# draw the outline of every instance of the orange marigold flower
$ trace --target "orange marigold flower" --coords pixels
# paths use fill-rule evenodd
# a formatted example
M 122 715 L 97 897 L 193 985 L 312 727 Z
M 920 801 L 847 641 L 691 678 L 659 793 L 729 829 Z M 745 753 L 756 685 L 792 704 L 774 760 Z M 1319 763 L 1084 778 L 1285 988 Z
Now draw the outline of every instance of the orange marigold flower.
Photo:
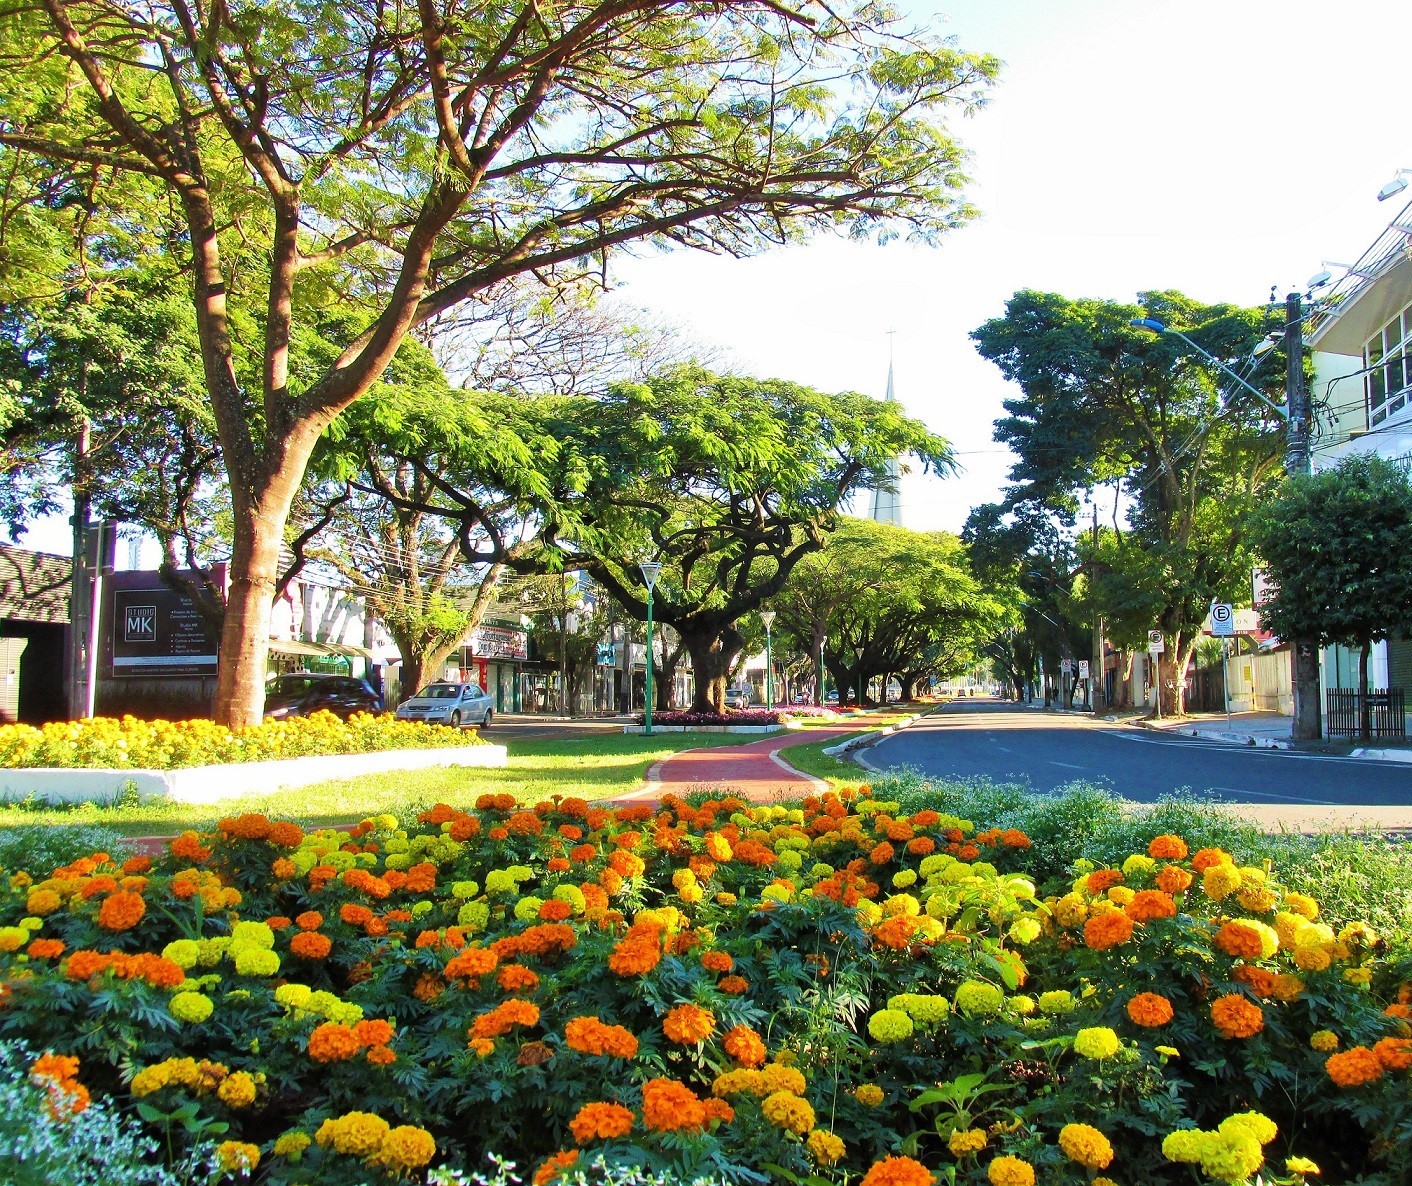
M 885 865 L 893 860 L 895 855 L 895 849 L 891 843 L 884 841 L 875 846 L 868 854 L 868 859 L 873 865 L 880 866 Z
M 1163 834 L 1155 837 L 1148 846 L 1148 855 L 1156 859 L 1169 860 L 1181 860 L 1186 858 L 1189 853 L 1188 845 L 1181 837 L 1171 834 Z
M 267 917 L 264 921 L 272 930 L 280 930 L 290 928 L 293 924 L 292 919 L 281 915 Z
M 106 898 L 100 908 L 97 920 L 99 926 L 105 929 L 115 931 L 127 931 L 138 923 L 146 912 L 146 901 L 138 894 L 120 890 Z
M 603 1024 L 596 1016 L 572 1018 L 565 1027 L 565 1042 L 572 1049 L 578 1052 L 593 1055 L 604 1055 L 622 1058 L 632 1058 L 637 1054 L 639 1043 L 635 1036 L 622 1026 Z
M 594 1139 L 609 1140 L 624 1136 L 631 1132 L 634 1124 L 634 1113 L 618 1103 L 585 1103 L 568 1124 L 577 1144 L 585 1144 Z
M 1191 862 L 1196 872 L 1203 872 L 1207 869 L 1217 864 L 1232 862 L 1232 856 L 1219 848 L 1203 848 L 1194 855 Z
M 560 922 L 570 917 L 572 913 L 572 909 L 568 903 L 555 899 L 551 899 L 544 902 L 538 910 L 538 917 L 543 920 L 551 922 Z
M 572 927 L 559 923 L 545 923 L 532 926 L 518 936 L 520 953 L 542 957 L 557 952 L 567 952 L 577 944 L 577 935 Z
M 303 829 L 297 823 L 282 821 L 272 825 L 269 832 L 268 838 L 270 842 L 280 847 L 293 849 L 298 847 L 304 839 Z
M 469 979 L 488 974 L 496 969 L 499 959 L 495 951 L 484 948 L 469 948 L 462 951 L 448 962 L 443 973 L 448 980 Z
M 1085 880 L 1085 887 L 1088 893 L 1095 896 L 1103 894 L 1112 887 L 1123 883 L 1124 876 L 1120 869 L 1104 869 L 1088 874 Z
M 1210 1007 L 1212 1021 L 1223 1036 L 1229 1039 L 1242 1039 L 1252 1037 L 1263 1029 L 1264 1017 L 1261 1008 L 1241 994 L 1226 994 L 1217 998 Z
M 339 912 L 341 920 L 352 926 L 364 926 L 375 917 L 371 909 L 365 905 L 353 903 L 344 903 Z
M 1251 965 L 1243 964 L 1236 967 L 1232 973 L 1232 979 L 1247 986 L 1256 997 L 1264 999 L 1273 996 L 1276 977 L 1271 971 Z
M 1384 1065 L 1374 1051 L 1362 1046 L 1356 1046 L 1347 1051 L 1330 1055 L 1325 1064 L 1326 1072 L 1339 1087 L 1355 1087 L 1377 1080 L 1384 1072 Z
M 701 964 L 704 969 L 715 974 L 720 974 L 732 972 L 736 963 L 729 953 L 719 951 L 708 951 L 701 956 Z
M 297 875 L 297 868 L 291 860 L 281 857 L 273 862 L 271 868 L 272 875 L 278 880 L 288 880 Z
M 323 925 L 323 915 L 316 911 L 305 911 L 296 916 L 294 920 L 296 926 L 303 930 L 309 931 L 316 930 Z
M 228 836 L 244 839 L 259 840 L 267 838 L 270 834 L 272 826 L 270 822 L 264 815 L 256 813 L 247 813 L 237 817 L 232 817 L 220 820 L 217 826 L 219 830 Z
M 122 872 L 127 875 L 140 875 L 149 873 L 153 866 L 152 858 L 148 856 L 137 856 L 127 859 L 122 866 Z
M 1374 1044 L 1372 1051 L 1383 1068 L 1388 1071 L 1406 1070 L 1412 1066 L 1412 1039 L 1395 1037 L 1385 1037 Z
M 76 950 L 70 955 L 65 968 L 66 978 L 76 981 L 86 981 L 108 969 L 113 964 L 113 956 L 89 950 Z
M 1129 1018 L 1136 1024 L 1147 1027 L 1158 1027 L 1168 1024 L 1173 1018 L 1174 1012 L 1170 1001 L 1162 995 L 1150 992 L 1136 994 L 1128 1003 L 1126 1009 Z
M 170 851 L 174 857 L 190 861 L 194 864 L 201 863 L 209 859 L 212 854 L 212 850 L 201 845 L 198 834 L 193 829 L 184 832 L 169 844 Z
M 577 1150 L 573 1151 L 556 1153 L 550 1157 L 539 1166 L 533 1175 L 532 1186 L 548 1186 L 563 1173 L 573 1167 L 578 1162 L 579 1154 Z
M 65 945 L 62 940 L 41 938 L 31 942 L 26 949 L 26 953 L 33 959 L 57 959 L 61 957 L 65 949 Z
M 1135 922 L 1141 923 L 1160 918 L 1174 917 L 1176 913 L 1176 906 L 1172 897 L 1167 893 L 1159 889 L 1145 889 L 1137 892 L 1125 908 L 1126 913 Z
M 634 924 L 616 945 L 609 958 L 609 969 L 622 977 L 643 975 L 655 969 L 661 960 L 662 948 L 660 930 L 657 926 L 649 924 Z
M 1155 883 L 1157 887 L 1167 893 L 1172 894 L 1183 892 L 1189 888 L 1193 880 L 1193 875 L 1187 870 L 1174 866 L 1166 866 L 1157 873 Z
M 415 998 L 424 1002 L 430 1002 L 439 997 L 446 987 L 446 982 L 440 977 L 430 973 L 423 973 L 418 979 L 412 990 Z
M 533 1026 L 539 1022 L 540 1010 L 533 1003 L 516 998 L 510 998 L 494 1009 L 475 1018 L 470 1031 L 471 1038 L 492 1038 L 509 1033 L 516 1026 Z
M 754 1068 L 764 1065 L 767 1055 L 766 1048 L 760 1035 L 748 1026 L 736 1025 L 723 1036 L 723 1048 L 741 1067 Z
M 706 1109 L 702 1101 L 687 1086 L 675 1080 L 658 1078 L 645 1083 L 642 1090 L 644 1125 L 651 1131 L 660 1132 L 701 1129 L 707 1121 Z
M 325 1022 L 316 1027 L 309 1036 L 307 1050 L 309 1056 L 317 1062 L 326 1063 L 343 1061 L 353 1058 L 362 1048 L 352 1028 L 339 1023 Z
M 356 1023 L 353 1028 L 356 1040 L 363 1046 L 371 1046 L 384 1045 L 391 1041 L 395 1033 L 393 1025 L 385 1019 L 365 1019 Z
M 723 977 L 718 983 L 718 989 L 728 995 L 742 995 L 748 991 L 749 985 L 745 978 L 737 975 Z
M 1003 846 L 1020 849 L 1029 849 L 1032 845 L 1032 840 L 1022 831 L 1013 828 L 1002 831 L 1000 841 Z
M 925 856 L 935 852 L 936 844 L 932 838 L 925 836 L 918 836 L 907 842 L 906 850 L 909 854 Z
M 1123 911 L 1114 910 L 1090 917 L 1084 926 L 1084 939 L 1086 946 L 1093 950 L 1104 950 L 1124 943 L 1130 939 L 1133 933 L 1134 923 Z
M 863 1178 L 859 1186 L 932 1186 L 935 1177 L 923 1164 L 911 1158 L 889 1156 L 875 1163 Z
M 535 972 L 519 964 L 510 963 L 502 966 L 497 974 L 497 982 L 502 990 L 509 992 L 523 991 L 532 992 L 539 986 L 540 978 Z
M 696 1005 L 688 1003 L 677 1006 L 669 1011 L 662 1023 L 664 1032 L 671 1041 L 684 1045 L 695 1045 L 708 1039 L 715 1030 L 715 1019 L 710 1011 Z
M 1213 937 L 1214 944 L 1229 956 L 1246 959 L 1259 959 L 1262 951 L 1261 935 L 1255 929 L 1237 921 L 1228 921 L 1219 928 Z
M 365 1055 L 366 1061 L 374 1065 L 384 1066 L 394 1064 L 397 1060 L 397 1055 L 390 1047 L 384 1045 L 371 1047 Z

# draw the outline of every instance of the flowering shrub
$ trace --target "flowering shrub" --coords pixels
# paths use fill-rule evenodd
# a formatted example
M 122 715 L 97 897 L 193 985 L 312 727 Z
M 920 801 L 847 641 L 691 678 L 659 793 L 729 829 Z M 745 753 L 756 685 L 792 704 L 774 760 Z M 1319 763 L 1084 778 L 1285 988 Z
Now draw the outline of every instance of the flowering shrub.
M 490 1150 L 532 1164 L 536 1186 L 573 1176 L 593 1159 L 674 1177 L 758 1181 L 764 1173 L 875 1186 L 934 1186 L 938 1176 L 969 1186 L 1191 1181 L 1299 1183 L 1321 1166 L 1325 1181 L 1409 1181 L 1412 985 L 1366 925 L 1326 926 L 1314 899 L 1285 889 L 1270 870 L 1165 833 L 1110 868 L 1076 861 L 1061 892 L 1044 896 L 1025 871 L 1035 856 L 1030 836 L 844 791 L 785 806 L 753 806 L 732 797 L 608 808 L 566 798 L 525 809 L 509 795 L 482 795 L 469 810 L 438 804 L 412 821 L 373 816 L 346 835 L 245 814 L 179 837 L 159 860 L 93 854 L 52 870 L 13 870 L 0 880 L 0 1030 L 45 1051 L 67 1100 L 81 1091 L 141 1118 L 175 1155 L 211 1133 L 222 1168 L 272 1184 L 392 1182 L 476 1166 Z
M 786 718 L 781 711 L 751 710 L 729 710 L 723 713 L 679 711 L 653 713 L 653 726 L 683 726 L 687 727 L 714 726 L 766 726 L 783 724 Z M 640 713 L 635 720 L 639 724 L 643 724 L 646 718 Z
M 839 713 L 836 709 L 824 706 L 794 704 L 782 710 L 787 717 L 800 719 L 811 718 L 820 718 L 825 719 L 838 717 Z
M 39 727 L 22 724 L 0 725 L 0 765 L 9 768 L 113 768 L 168 769 L 209 764 L 230 763 L 478 744 L 476 733 L 447 726 L 397 720 L 393 716 L 356 713 L 345 720 L 323 710 L 307 716 L 268 721 L 234 731 L 205 718 L 179 721 L 101 718 L 49 723 Z

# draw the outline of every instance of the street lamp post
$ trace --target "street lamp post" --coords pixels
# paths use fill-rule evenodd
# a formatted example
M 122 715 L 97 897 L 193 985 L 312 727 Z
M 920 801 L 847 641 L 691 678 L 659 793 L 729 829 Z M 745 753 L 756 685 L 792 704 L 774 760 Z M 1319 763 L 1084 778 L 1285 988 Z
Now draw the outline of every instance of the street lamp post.
M 653 598 L 654 588 L 662 567 L 661 562 L 645 561 L 638 564 L 647 588 L 645 700 L 645 734 L 650 736 L 652 732 L 653 686 Z
M 777 612 L 770 610 L 764 610 L 759 613 L 759 618 L 765 629 L 767 637 L 767 668 L 766 691 L 766 705 L 767 711 L 773 711 L 773 701 L 774 697 L 771 634 L 771 627 Z
M 854 671 L 855 706 L 862 709 L 863 686 L 862 659 L 866 649 L 861 642 L 854 645 L 852 649 L 856 659 L 856 665 Z

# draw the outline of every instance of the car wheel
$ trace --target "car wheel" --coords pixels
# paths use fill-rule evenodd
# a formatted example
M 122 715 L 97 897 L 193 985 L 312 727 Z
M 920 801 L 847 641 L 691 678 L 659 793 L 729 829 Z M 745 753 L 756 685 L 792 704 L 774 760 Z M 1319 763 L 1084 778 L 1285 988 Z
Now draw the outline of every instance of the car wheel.
M 460 728 L 462 719 L 460 710 L 453 710 L 450 716 L 449 722 L 452 728 Z
M 482 720 L 482 728 L 488 728 L 492 722 L 493 712 L 491 709 L 487 709 Z

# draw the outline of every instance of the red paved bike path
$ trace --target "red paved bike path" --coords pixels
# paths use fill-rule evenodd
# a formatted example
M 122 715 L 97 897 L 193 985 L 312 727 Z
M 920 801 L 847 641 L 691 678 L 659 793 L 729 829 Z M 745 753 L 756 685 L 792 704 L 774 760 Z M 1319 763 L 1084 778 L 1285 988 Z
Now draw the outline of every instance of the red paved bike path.
M 788 758 L 780 753 L 789 747 L 834 739 L 858 732 L 855 728 L 813 729 L 767 736 L 754 743 L 684 751 L 657 762 L 647 773 L 647 785 L 637 791 L 619 797 L 615 802 L 656 800 L 669 793 L 680 796 L 692 791 L 707 788 L 722 790 L 757 803 L 772 803 L 778 800 L 799 798 L 816 790 L 826 789 L 826 783 L 782 764 Z

